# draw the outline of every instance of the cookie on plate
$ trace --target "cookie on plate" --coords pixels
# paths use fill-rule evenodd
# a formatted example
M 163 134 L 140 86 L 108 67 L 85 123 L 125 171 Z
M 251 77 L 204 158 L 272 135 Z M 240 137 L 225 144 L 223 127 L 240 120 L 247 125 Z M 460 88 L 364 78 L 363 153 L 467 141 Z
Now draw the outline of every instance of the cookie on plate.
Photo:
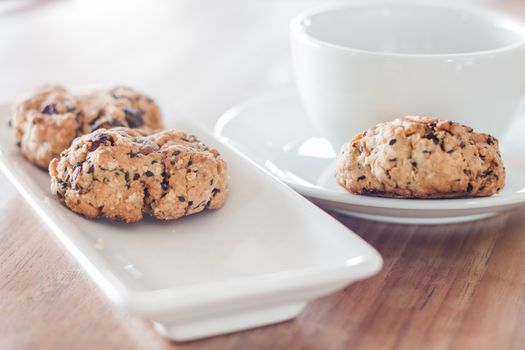
M 14 106 L 11 124 L 15 131 L 15 139 L 25 157 L 33 163 L 42 168 L 47 168 L 51 159 L 58 156 L 60 152 L 69 147 L 74 138 L 102 127 L 107 128 L 117 126 L 140 128 L 146 131 L 158 130 L 162 128 L 162 121 L 159 109 L 155 102 L 129 88 L 119 87 L 85 96 L 75 96 L 71 94 L 63 87 L 54 85 L 45 87 L 39 90 L 29 98 Z
M 46 168 L 52 158 L 68 147 L 77 134 L 82 125 L 81 117 L 82 113 L 78 99 L 67 92 L 65 88 L 58 86 L 49 86 L 39 90 L 30 98 L 16 105 L 14 109 L 10 123 L 14 130 L 15 139 L 25 157 L 33 163 L 41 167 Z
M 145 213 L 163 220 L 172 220 L 208 209 L 217 209 L 223 206 L 226 198 L 227 186 L 227 167 L 225 162 L 216 150 L 208 148 L 194 137 L 183 132 L 174 130 L 161 132 L 148 136 L 139 129 L 120 128 L 101 129 L 75 139 L 71 146 L 49 164 L 49 172 L 52 178 L 51 186 L 52 192 L 72 210 L 89 218 L 96 218 L 100 216 L 129 223 L 139 221 Z
M 387 197 L 410 198 L 450 198 L 476 196 L 489 196 L 498 192 L 505 185 L 505 169 L 499 152 L 498 141 L 488 134 L 475 133 L 472 128 L 454 122 L 428 117 L 405 117 L 386 123 L 381 123 L 358 135 L 352 140 L 343 145 L 338 157 L 338 163 L 335 175 L 338 183 L 352 193 Z

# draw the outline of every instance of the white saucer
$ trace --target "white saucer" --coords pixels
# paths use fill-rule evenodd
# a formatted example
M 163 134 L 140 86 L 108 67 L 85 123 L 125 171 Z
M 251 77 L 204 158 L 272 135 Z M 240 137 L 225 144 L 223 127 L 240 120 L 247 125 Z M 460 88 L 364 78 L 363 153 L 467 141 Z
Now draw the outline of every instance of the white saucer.
M 380 221 L 415 224 L 432 224 L 455 223 L 481 219 L 525 203 L 525 158 L 506 138 L 502 143 L 502 153 L 507 171 L 507 183 L 503 190 L 491 197 L 481 198 L 430 200 L 394 199 L 353 195 L 338 186 L 333 175 L 335 160 L 338 149 L 327 140 L 319 135 L 306 116 L 298 96 L 292 90 L 281 93 L 268 95 L 254 99 L 231 109 L 219 118 L 215 127 L 215 135 L 254 162 L 264 168 L 303 195 L 325 208 L 352 216 Z

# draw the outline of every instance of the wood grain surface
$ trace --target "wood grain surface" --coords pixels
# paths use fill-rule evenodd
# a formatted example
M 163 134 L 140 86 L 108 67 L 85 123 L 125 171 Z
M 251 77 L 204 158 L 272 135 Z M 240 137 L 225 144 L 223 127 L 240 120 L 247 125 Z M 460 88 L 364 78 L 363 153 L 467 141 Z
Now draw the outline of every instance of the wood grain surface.
M 0 349 L 401 349 L 523 349 L 525 345 L 525 208 L 477 222 L 453 225 L 427 226 L 383 224 L 335 216 L 377 249 L 384 258 L 384 267 L 378 275 L 311 303 L 296 320 L 257 329 L 186 343 L 173 343 L 160 337 L 148 322 L 126 314 L 111 305 L 58 243 L 4 176 L 0 176 Z M 287 23 L 295 14 L 321 1 L 202 1 L 152 2 L 128 1 L 125 6 L 87 1 L 8 1 L 0 2 L 0 101 L 9 101 L 42 82 L 55 81 L 77 86 L 125 81 L 150 92 L 164 103 L 173 103 L 183 112 L 211 127 L 219 115 L 230 106 L 258 93 L 291 84 L 292 76 L 289 60 Z M 517 0 L 479 1 L 525 18 L 525 2 Z

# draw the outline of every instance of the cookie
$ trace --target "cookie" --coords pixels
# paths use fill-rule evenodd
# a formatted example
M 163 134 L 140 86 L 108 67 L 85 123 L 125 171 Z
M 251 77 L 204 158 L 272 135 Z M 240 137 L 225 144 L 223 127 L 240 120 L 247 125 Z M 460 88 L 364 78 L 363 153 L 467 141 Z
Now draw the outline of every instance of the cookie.
M 140 128 L 148 132 L 157 131 L 162 128 L 162 120 L 159 108 L 153 101 L 129 88 L 119 87 L 85 96 L 74 96 L 61 86 L 48 86 L 39 90 L 30 98 L 16 105 L 13 112 L 11 123 L 15 131 L 15 139 L 25 157 L 33 163 L 42 168 L 47 168 L 51 159 L 58 156 L 60 152 L 69 147 L 74 138 L 100 128 L 107 128 L 118 126 Z
M 47 167 L 51 158 L 57 155 L 63 150 L 69 146 L 71 142 L 77 135 L 82 126 L 81 117 L 82 113 L 78 99 L 70 94 L 61 86 L 49 86 L 39 90 L 30 98 L 15 106 L 12 116 L 11 124 L 14 129 L 15 139 L 25 157 L 33 163 L 43 168 Z
M 59 157 L 52 160 L 49 166 L 49 172 L 52 178 L 51 189 L 62 202 L 73 211 L 89 218 L 106 217 L 110 219 L 131 223 L 141 220 L 145 214 L 164 220 L 172 220 L 208 209 L 217 209 L 223 206 L 227 192 L 227 167 L 225 162 L 216 150 L 208 148 L 193 136 L 180 131 L 165 131 L 147 136 L 142 130 L 117 127 L 109 130 L 101 129 L 78 138 Z
M 473 132 L 472 128 L 454 122 L 428 117 L 404 117 L 388 123 L 379 124 L 363 133 L 357 135 L 354 139 L 343 145 L 338 157 L 338 162 L 335 174 L 337 183 L 352 193 L 388 197 L 411 198 L 449 198 L 494 195 L 505 185 L 505 169 L 499 151 L 498 142 L 493 136 Z

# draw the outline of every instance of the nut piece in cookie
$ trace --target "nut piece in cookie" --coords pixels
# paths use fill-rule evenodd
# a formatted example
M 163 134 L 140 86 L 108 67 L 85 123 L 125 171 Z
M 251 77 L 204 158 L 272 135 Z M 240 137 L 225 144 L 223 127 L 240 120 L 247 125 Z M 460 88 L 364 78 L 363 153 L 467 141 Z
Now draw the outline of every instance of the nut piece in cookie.
M 404 117 L 388 123 L 381 123 L 358 135 L 342 146 L 335 175 L 338 183 L 352 193 L 387 197 L 410 198 L 450 198 L 476 196 L 489 196 L 498 192 L 505 185 L 505 169 L 499 151 L 498 142 L 493 136 L 473 132 L 472 128 L 454 122 L 428 117 Z
M 50 163 L 49 172 L 52 178 L 51 191 L 72 210 L 89 218 L 104 216 L 110 219 L 128 222 L 140 221 L 145 213 L 163 220 L 172 220 L 208 209 L 217 209 L 223 206 L 227 191 L 227 164 L 215 149 L 210 149 L 200 142 L 192 135 L 173 130 L 156 133 L 148 136 L 142 130 L 125 128 L 115 128 L 110 130 L 100 129 L 76 139 L 72 145 Z
M 68 147 L 76 137 L 90 132 L 99 128 L 108 128 L 120 126 L 138 128 L 150 133 L 159 130 L 163 127 L 160 111 L 155 102 L 149 98 L 125 87 L 119 87 L 85 96 L 73 96 L 64 88 L 60 86 L 48 86 L 39 90 L 29 98 L 14 106 L 11 123 L 15 130 L 15 139 L 25 157 L 33 163 L 43 168 L 47 168 L 50 161 Z

